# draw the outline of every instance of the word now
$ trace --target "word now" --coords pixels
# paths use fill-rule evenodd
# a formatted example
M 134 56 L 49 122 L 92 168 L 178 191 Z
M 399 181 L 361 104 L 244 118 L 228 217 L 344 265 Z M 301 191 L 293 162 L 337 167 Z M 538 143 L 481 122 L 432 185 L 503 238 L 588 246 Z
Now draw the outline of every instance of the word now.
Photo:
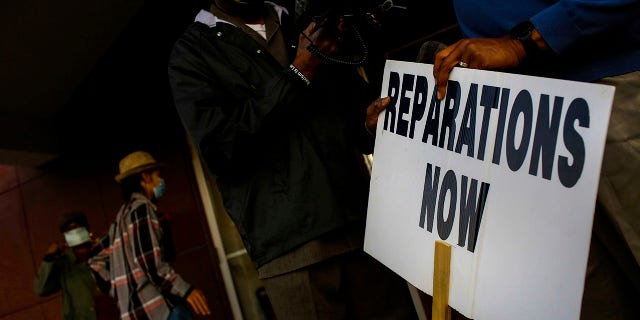
M 468 238 L 467 251 L 474 252 L 485 205 L 488 195 L 490 184 L 482 182 L 478 191 L 478 181 L 461 175 L 459 190 L 457 176 L 453 170 L 447 171 L 441 181 L 440 176 L 441 168 L 427 163 L 419 226 L 424 229 L 426 221 L 426 231 L 432 232 L 434 219 L 437 211 L 437 229 L 439 238 L 446 241 L 451 233 L 456 216 L 458 216 L 458 246 L 465 247 Z M 448 197 L 448 204 L 444 203 Z M 444 210 L 448 208 L 446 216 Z M 459 199 L 459 210 L 458 207 L 458 197 Z

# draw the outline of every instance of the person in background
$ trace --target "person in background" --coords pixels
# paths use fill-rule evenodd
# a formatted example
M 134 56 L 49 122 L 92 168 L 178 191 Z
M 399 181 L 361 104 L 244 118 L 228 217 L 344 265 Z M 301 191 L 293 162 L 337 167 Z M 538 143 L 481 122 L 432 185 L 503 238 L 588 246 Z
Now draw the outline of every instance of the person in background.
M 375 89 L 369 86 L 363 69 L 354 64 L 328 63 L 311 52 L 317 50 L 344 58 L 357 41 L 350 41 L 348 27 L 338 19 L 332 24 L 310 23 L 304 31 L 292 29 L 292 19 L 287 8 L 261 0 L 217 0 L 206 10 L 202 10 L 176 43 L 169 64 L 169 74 L 177 110 L 185 127 L 220 189 L 228 213 L 237 226 L 249 254 L 255 264 L 278 319 L 416 319 L 416 314 L 406 282 L 363 251 L 364 233 L 370 179 L 362 155 L 372 153 L 377 115 L 389 104 L 389 98 L 376 98 Z
M 455 66 L 478 69 L 499 70 L 531 75 L 608 84 L 616 87 L 600 180 L 582 308 L 582 319 L 640 319 L 640 205 L 637 196 L 640 184 L 640 77 L 640 0 L 603 0 L 599 1 L 553 0 L 504 1 L 494 0 L 454 0 L 453 4 L 464 38 L 439 52 L 433 64 L 439 99 L 444 98 L 449 74 Z
M 204 293 L 185 281 L 170 265 L 165 259 L 162 228 L 157 215 L 156 201 L 164 195 L 165 182 L 160 175 L 161 163 L 157 162 L 148 152 L 136 151 L 123 158 L 119 164 L 119 173 L 114 179 L 120 183 L 125 202 L 119 210 L 115 222 L 111 225 L 108 233 L 100 242 L 98 246 L 102 251 L 90 261 L 92 268 L 105 279 L 109 279 L 112 284 L 111 293 L 117 301 L 122 319 L 148 319 L 175 320 L 192 319 L 192 315 L 185 306 L 185 301 L 197 315 L 209 315 L 210 311 Z
M 64 244 L 53 243 L 46 252 L 34 282 L 34 291 L 40 296 L 47 296 L 62 291 L 63 319 L 68 320 L 113 320 L 118 319 L 111 298 L 100 292 L 93 274 L 87 263 L 93 243 L 89 231 L 89 226 L 86 215 L 81 212 L 72 212 L 64 214 L 61 218 L 59 229 L 65 240 Z

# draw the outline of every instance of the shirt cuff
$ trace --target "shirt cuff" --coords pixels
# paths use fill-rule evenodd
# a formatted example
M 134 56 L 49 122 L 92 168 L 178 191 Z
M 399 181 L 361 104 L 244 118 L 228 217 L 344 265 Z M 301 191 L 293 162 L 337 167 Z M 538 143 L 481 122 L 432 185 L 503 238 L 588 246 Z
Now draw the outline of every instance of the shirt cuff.
M 566 6 L 562 2 L 558 2 L 532 17 L 530 20 L 545 41 L 556 54 L 561 55 L 565 52 L 570 49 L 573 44 L 578 40 L 583 38 L 584 36 L 580 29 L 572 17 L 574 16 Z
M 289 70 L 290 72 L 294 77 L 295 78 L 305 83 L 307 86 L 311 84 L 310 80 L 296 67 L 292 64 L 289 65 Z
M 186 298 L 188 294 L 192 290 L 192 286 L 178 275 L 175 276 L 177 277 L 173 280 L 171 288 L 171 292 L 172 294 L 182 298 Z

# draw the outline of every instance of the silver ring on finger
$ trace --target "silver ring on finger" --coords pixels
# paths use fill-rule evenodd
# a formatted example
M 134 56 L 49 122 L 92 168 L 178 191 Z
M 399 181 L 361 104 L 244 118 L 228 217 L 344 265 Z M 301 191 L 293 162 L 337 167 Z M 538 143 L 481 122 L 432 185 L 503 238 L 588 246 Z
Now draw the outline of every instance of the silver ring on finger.
M 459 61 L 458 66 L 462 67 L 463 68 L 467 68 L 469 66 L 468 63 L 467 63 L 463 61 Z

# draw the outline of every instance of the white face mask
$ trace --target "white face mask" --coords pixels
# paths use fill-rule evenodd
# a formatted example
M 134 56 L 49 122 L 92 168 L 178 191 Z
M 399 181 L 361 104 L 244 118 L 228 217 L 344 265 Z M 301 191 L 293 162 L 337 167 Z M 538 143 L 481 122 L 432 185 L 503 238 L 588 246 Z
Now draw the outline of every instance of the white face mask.
M 80 228 L 73 229 L 64 233 L 64 235 L 66 242 L 69 247 L 73 247 L 87 242 L 91 240 L 90 237 L 89 233 L 86 228 L 82 227 L 78 227 Z

